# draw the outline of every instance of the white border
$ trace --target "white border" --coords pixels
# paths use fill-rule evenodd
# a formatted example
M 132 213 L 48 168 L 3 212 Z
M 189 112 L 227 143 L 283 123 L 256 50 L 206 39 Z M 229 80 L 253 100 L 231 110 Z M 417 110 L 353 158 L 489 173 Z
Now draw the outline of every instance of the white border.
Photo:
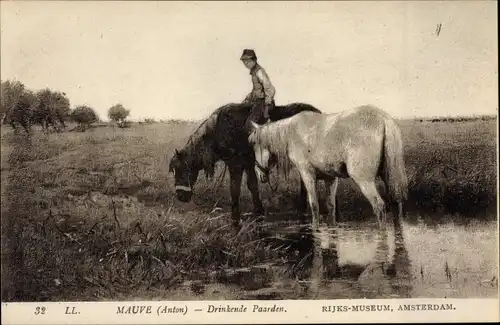
M 287 323 L 369 323 L 378 322 L 385 323 L 410 322 L 499 322 L 500 299 L 448 299 L 362 299 L 314 300 L 268 300 L 264 301 L 254 300 L 200 301 L 134 301 L 112 302 L 90 302 L 6 303 L 2 304 L 2 324 L 197 324 L 264 324 Z M 247 307 L 246 312 L 207 312 L 210 305 L 217 306 Z M 131 306 L 142 306 L 142 314 L 117 314 L 119 306 L 125 310 Z M 253 312 L 255 304 L 262 307 L 282 307 L 287 312 Z M 166 307 L 171 308 L 184 309 L 177 313 L 159 313 Z M 414 311 L 397 311 L 402 305 L 413 306 Z M 376 306 L 388 306 L 381 311 L 366 311 L 366 308 L 376 309 Z M 432 310 L 443 306 L 453 306 L 452 310 Z M 349 308 L 349 311 L 339 311 L 335 308 Z M 39 311 L 45 308 L 43 314 Z

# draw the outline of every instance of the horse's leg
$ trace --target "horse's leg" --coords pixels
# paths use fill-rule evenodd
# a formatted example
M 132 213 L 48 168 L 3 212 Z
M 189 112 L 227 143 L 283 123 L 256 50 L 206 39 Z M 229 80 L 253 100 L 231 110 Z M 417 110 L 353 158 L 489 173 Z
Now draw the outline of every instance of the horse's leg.
M 388 192 L 388 187 L 385 181 L 383 175 L 381 178 L 383 182 L 380 184 L 383 184 L 383 193 L 381 193 L 381 196 L 385 203 L 385 209 L 386 213 L 390 212 L 389 209 L 392 205 L 392 201 L 390 196 Z
M 327 193 L 329 197 L 330 212 L 329 215 L 329 221 L 332 225 L 336 225 L 337 219 L 339 215 L 338 210 L 337 199 L 336 195 L 337 193 L 338 183 L 339 179 L 336 177 L 331 181 L 325 181 L 326 189 L 327 189 Z
M 253 202 L 254 208 L 254 214 L 259 217 L 263 215 L 264 214 L 264 210 L 261 199 L 260 198 L 259 192 L 258 181 L 256 173 L 253 165 L 251 166 L 246 168 L 247 178 L 247 186 L 252 195 Z
M 399 201 L 391 201 L 390 206 L 390 207 L 393 217 L 394 220 L 398 219 L 402 219 L 404 215 L 403 202 Z
M 303 181 L 302 182 L 302 178 L 300 181 L 300 191 L 298 205 L 298 214 L 300 214 L 303 219 L 305 219 L 305 215 L 307 212 L 307 208 L 308 204 L 307 199 L 307 191 Z
M 389 192 L 389 187 L 387 183 L 387 180 L 383 176 L 381 177 L 383 181 L 385 196 L 384 194 L 383 198 L 386 203 L 386 210 L 385 208 L 386 213 L 392 212 L 393 218 L 394 219 L 398 218 L 402 218 L 404 213 L 403 208 L 403 202 L 395 198 L 391 197 L 390 193 Z
M 238 163 L 230 162 L 232 163 L 228 163 L 228 168 L 230 175 L 230 191 L 231 195 L 232 215 L 231 213 L 233 226 L 238 226 L 240 222 L 240 216 L 241 218 L 239 207 L 239 201 L 241 189 L 241 185 L 243 169 Z
M 370 203 L 377 218 L 378 223 L 380 228 L 385 227 L 386 219 L 386 214 L 385 205 L 384 201 L 377 190 L 376 186 L 375 181 L 363 181 L 353 178 L 360 188 L 360 189 Z M 384 223 L 382 226 L 382 218 Z
M 312 216 L 312 225 L 313 231 L 318 230 L 319 226 L 319 207 L 317 194 L 316 187 L 316 177 L 315 173 L 310 171 L 306 166 L 297 166 L 303 182 L 307 192 L 309 204 L 311 210 Z
M 319 228 L 319 206 L 316 183 L 316 173 L 308 168 L 307 164 L 298 165 L 296 164 L 298 170 L 306 190 L 307 190 L 307 194 L 312 216 L 312 231 L 315 244 L 313 255 L 313 258 L 311 270 L 311 278 L 310 289 L 314 300 L 317 296 L 319 291 L 322 275 L 320 270 L 324 268 L 322 251 L 321 247 L 323 242 L 322 238 L 322 233 Z M 323 235 L 325 235 L 324 231 Z

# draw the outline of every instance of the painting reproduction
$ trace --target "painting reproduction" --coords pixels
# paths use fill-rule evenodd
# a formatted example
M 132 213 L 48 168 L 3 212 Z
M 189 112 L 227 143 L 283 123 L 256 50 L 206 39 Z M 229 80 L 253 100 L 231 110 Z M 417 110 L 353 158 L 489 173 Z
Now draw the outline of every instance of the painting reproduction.
M 215 317 L 244 317 L 247 301 L 249 314 L 261 313 L 285 322 L 303 321 L 297 316 L 309 309 L 291 303 L 316 303 L 316 314 L 331 318 L 346 311 L 345 322 L 362 316 L 357 311 L 392 312 L 389 317 L 420 310 L 444 317 L 458 306 L 434 301 L 443 298 L 486 306 L 481 299 L 498 302 L 498 68 L 497 1 L 226 2 L 1 1 L 1 191 L 2 309 L 24 307 L 28 311 L 3 314 L 2 323 L 52 323 L 49 317 L 79 317 L 75 307 L 65 307 L 64 312 L 49 315 L 54 302 L 91 303 L 114 302 L 108 313 L 119 317 L 147 313 L 147 302 L 161 301 L 165 309 L 153 307 L 152 314 L 187 315 L 197 312 Z M 471 317 L 498 319 L 498 309 L 462 310 Z M 398 303 L 409 298 L 426 300 L 424 304 Z M 189 303 L 204 303 L 193 310 Z

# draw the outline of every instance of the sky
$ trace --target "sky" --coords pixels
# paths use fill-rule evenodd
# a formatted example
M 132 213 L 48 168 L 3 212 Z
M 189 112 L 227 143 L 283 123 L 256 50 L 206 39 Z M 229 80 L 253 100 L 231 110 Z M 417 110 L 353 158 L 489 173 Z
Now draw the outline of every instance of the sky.
M 7 2 L 1 1 L 1 80 L 20 80 L 30 89 L 48 88 L 66 92 L 73 106 L 88 105 L 94 108 L 102 119 L 106 119 L 107 111 L 112 105 L 120 103 L 131 110 L 131 119 L 202 119 L 218 107 L 230 102 L 241 102 L 251 89 L 250 74 L 239 59 L 244 48 L 253 48 L 276 89 L 276 104 L 281 105 L 293 102 L 310 103 L 326 113 L 335 113 L 358 105 L 371 104 L 378 106 L 396 117 L 414 117 L 498 114 L 498 84 L 497 1 L 411 1 L 274 2 L 128 2 L 108 1 Z M 442 29 L 437 33 L 438 23 Z

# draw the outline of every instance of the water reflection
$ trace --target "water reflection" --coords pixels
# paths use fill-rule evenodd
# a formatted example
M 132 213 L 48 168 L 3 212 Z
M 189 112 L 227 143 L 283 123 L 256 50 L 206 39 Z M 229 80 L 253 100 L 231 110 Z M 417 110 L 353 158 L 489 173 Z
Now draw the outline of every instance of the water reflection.
M 388 276 L 389 270 L 393 268 L 393 266 L 389 261 L 389 250 L 387 229 L 385 230 L 377 230 L 377 234 L 376 243 L 377 243 L 375 255 L 371 263 L 366 266 L 358 278 L 358 284 L 360 289 L 367 298 L 379 298 L 392 294 Z
M 282 252 L 288 259 L 283 267 L 287 270 L 286 274 L 291 278 L 301 283 L 308 299 L 350 297 L 382 298 L 387 297 L 410 297 L 412 292 L 411 279 L 411 265 L 406 248 L 401 221 L 396 219 L 393 227 L 387 227 L 384 231 L 372 226 L 369 232 L 366 226 L 336 227 L 331 228 L 321 227 L 318 232 L 312 233 L 310 226 L 291 226 L 284 228 L 276 228 L 275 230 L 282 242 L 289 242 L 286 251 Z
M 471 228 L 445 223 L 435 230 L 423 223 L 416 225 L 396 218 L 386 230 L 379 230 L 375 223 L 361 222 L 349 222 L 329 228 L 324 226 L 317 233 L 312 232 L 309 224 L 304 225 L 291 221 L 270 222 L 262 225 L 261 238 L 267 253 L 261 259 L 267 263 L 239 269 L 224 270 L 223 275 L 217 277 L 217 291 L 230 290 L 232 299 L 337 299 L 429 297 L 478 297 L 495 296 L 497 288 L 493 280 L 497 270 L 496 257 L 498 253 L 495 225 L 478 224 Z M 442 271 L 448 265 L 448 274 Z M 213 296 L 209 289 L 207 295 Z
M 412 296 L 412 267 L 408 252 L 406 248 L 404 235 L 403 234 L 402 222 L 400 218 L 394 218 L 394 242 L 395 250 L 392 262 L 394 271 L 389 274 L 394 280 L 392 284 L 394 291 L 398 292 L 399 296 L 404 298 L 408 298 Z

